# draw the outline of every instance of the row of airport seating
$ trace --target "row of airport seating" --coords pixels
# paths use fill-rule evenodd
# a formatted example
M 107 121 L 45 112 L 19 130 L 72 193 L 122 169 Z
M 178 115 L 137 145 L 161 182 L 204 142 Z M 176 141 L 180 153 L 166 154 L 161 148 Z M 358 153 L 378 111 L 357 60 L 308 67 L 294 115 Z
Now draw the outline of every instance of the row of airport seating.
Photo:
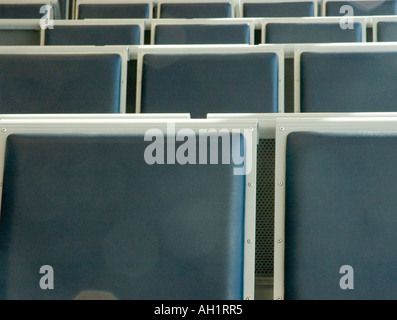
M 132 299 L 136 300 L 157 299 L 201 300 L 206 299 L 254 299 L 254 266 L 255 208 L 255 186 L 245 187 L 255 181 L 255 168 L 236 174 L 248 159 L 255 159 L 257 132 L 257 121 L 251 120 L 241 121 L 191 120 L 185 115 L 161 116 L 157 115 L 73 116 L 1 116 L 1 181 L 2 197 L 0 235 L 0 299 L 24 300 L 95 299 Z M 189 155 L 184 156 L 185 145 L 189 145 Z M 181 136 L 189 140 L 181 142 Z
M 59 108 L 65 107 L 72 113 L 103 113 L 109 110 L 95 109 L 106 104 L 112 106 L 111 112 L 120 112 L 119 103 L 127 93 L 119 88 L 125 86 L 125 66 L 132 61 L 136 62 L 141 75 L 138 82 L 145 93 L 139 98 L 155 107 L 172 106 L 190 106 L 182 111 L 196 117 L 205 117 L 208 113 L 221 112 L 235 112 L 234 115 L 220 114 L 219 118 L 237 117 L 239 123 L 245 116 L 240 112 L 251 113 L 250 120 L 261 119 L 264 123 L 285 117 L 296 117 L 300 115 L 283 115 L 275 111 L 257 112 L 247 109 L 255 103 L 262 105 L 268 100 L 274 107 L 282 98 L 280 92 L 283 57 L 288 56 L 292 46 L 258 46 L 177 46 L 165 48 L 160 46 L 126 47 L 119 49 L 112 47 L 3 47 L 1 51 L 4 58 L 2 66 L 2 104 L 6 109 L 0 113 L 15 113 L 15 105 L 24 108 L 19 119 L 37 112 L 32 107 L 40 108 L 44 105 L 52 109 L 51 113 L 66 113 Z M 347 101 L 345 112 L 368 111 L 360 108 L 367 106 L 372 112 L 385 110 L 377 108 L 393 107 L 395 99 L 392 84 L 396 73 L 394 60 L 396 48 L 394 44 L 360 44 L 294 45 L 296 61 L 300 61 L 301 72 L 306 75 L 295 83 L 301 86 L 302 106 L 312 105 L 332 107 L 334 112 Z M 201 295 L 195 291 L 190 295 L 176 291 L 162 291 L 157 295 L 155 290 L 148 290 L 147 295 L 122 293 L 115 288 L 106 287 L 119 298 L 153 297 L 186 298 L 254 298 L 253 290 L 236 291 L 212 295 Z M 266 167 L 267 176 L 258 170 L 257 187 L 268 207 L 264 209 L 268 219 L 273 219 L 274 173 Z M 270 136 L 259 134 L 258 166 L 263 160 L 278 166 L 280 161 L 274 159 L 274 131 L 274 127 Z M 280 279 L 275 282 L 275 298 L 290 298 L 294 299 L 324 297 L 350 298 L 336 287 L 336 296 L 326 292 L 322 296 L 313 291 L 313 296 L 295 293 L 284 294 L 283 288 L 288 288 L 289 281 L 280 285 Z M 278 247 L 280 236 L 274 241 L 272 235 L 272 230 L 268 230 L 265 241 L 255 238 L 256 252 L 267 263 L 272 262 L 274 244 Z M 68 298 L 76 296 L 82 288 L 67 294 L 62 290 L 58 297 L 49 292 L 27 291 L 22 287 L 16 296 L 11 293 L 3 293 L 2 298 L 29 297 L 52 298 Z M 59 122 L 43 115 L 36 117 L 38 124 L 33 126 L 33 131 L 40 132 L 43 122 L 57 128 Z M 140 115 L 109 115 L 110 120 L 114 116 L 141 117 L 151 113 L 182 112 L 178 109 L 154 109 L 146 111 Z M 284 269 L 276 259 L 277 267 L 271 269 L 277 280 Z M 350 296 L 357 298 L 378 297 L 375 291 Z M 5 289 L 28 280 L 22 277 L 5 284 Z M 121 117 L 111 121 L 112 131 L 126 120 Z M 150 284 L 154 287 L 167 273 L 162 274 Z M 28 122 L 20 120 L 19 129 L 31 126 Z M 224 101 L 229 103 L 224 110 L 215 109 Z M 211 110 L 206 110 L 212 101 L 220 102 Z M 300 114 L 305 118 L 313 116 L 312 110 Z M 44 211 L 48 209 L 48 195 L 43 200 Z M 75 283 L 79 281 L 65 276 L 64 282 Z M 317 115 L 321 124 L 329 120 L 322 115 Z M 367 120 L 365 129 L 372 130 L 373 123 Z M 3 281 L 8 281 L 12 274 L 5 272 Z M 263 217 L 262 208 L 256 208 L 257 216 Z M 206 286 L 220 288 L 220 284 L 215 282 Z M 51 205 L 63 202 L 60 195 Z M 209 124 L 205 121 L 199 123 L 204 129 Z M 7 132 L 15 131 L 8 126 L 3 128 Z M 302 282 L 294 290 L 303 290 Z M 147 128 L 156 127 L 156 123 L 149 123 Z M 82 123 L 76 115 L 73 122 Z M 217 276 L 229 270 L 226 266 Z M 64 189 L 66 197 L 74 197 Z M 80 277 L 87 278 L 86 274 L 76 273 Z M 203 74 L 203 62 L 208 66 Z M 340 273 L 332 273 L 337 280 Z M 94 298 L 102 293 L 91 293 Z M 383 297 L 394 297 L 390 292 Z M 195 64 L 197 68 L 194 73 L 191 68 Z M 83 288 L 94 287 L 88 283 Z M 224 290 L 232 288 L 224 284 Z M 263 87 L 269 85 L 273 84 L 264 91 Z M 56 62 L 58 56 L 63 62 Z M 267 68 L 265 74 L 260 68 Z M 47 256 L 55 254 L 52 250 Z M 289 269 L 294 271 L 295 264 Z M 354 253 L 354 246 L 349 249 Z M 300 275 L 292 273 L 291 277 Z M 95 260 L 100 266 L 101 261 Z M 180 278 L 175 276 L 172 281 Z
M 394 149 L 397 125 L 395 84 L 397 80 L 397 45 L 390 43 L 350 43 L 365 41 L 366 19 L 356 20 L 355 28 L 347 31 L 349 44 L 296 44 L 296 39 L 285 41 L 290 44 L 179 46 L 52 46 L 40 40 L 44 46 L 0 47 L 0 166 L 2 195 L 0 233 L 0 299 L 249 299 L 258 298 L 255 276 L 274 276 L 274 299 L 396 299 L 394 220 L 396 178 Z M 55 29 L 42 30 L 42 39 L 51 39 L 51 34 L 70 39 L 70 32 L 60 27 L 74 22 L 55 22 Z M 335 42 L 318 28 L 315 32 L 300 32 L 308 42 Z M 236 175 L 235 158 L 249 168 L 245 175 Z M 141 41 L 145 23 L 128 31 Z M 92 30 L 85 35 L 80 28 L 76 35 L 85 44 L 92 39 Z M 55 273 L 55 290 L 51 290 L 51 268 Z M 204 148 L 200 134 L 208 131 Z M 45 275 L 38 273 L 44 265 L 48 267 Z M 218 163 L 225 156 L 234 161 Z M 217 164 L 212 160 L 214 149 L 217 154 Z M 343 31 L 338 23 L 334 30 Z M 381 9 L 393 3 L 388 0 Z
M 41 29 L 40 20 L 6 20 L 0 21 L 0 46 L 13 45 L 93 45 L 99 46 L 108 45 L 140 45 L 149 44 L 153 45 L 196 44 L 244 44 L 309 43 L 350 42 L 390 42 L 397 41 L 397 17 L 358 18 L 354 18 L 351 22 L 351 28 L 343 29 L 339 18 L 326 18 L 301 18 L 291 19 L 287 18 L 261 19 L 233 19 L 229 20 L 219 19 L 163 20 L 126 20 L 122 21 L 114 20 L 69 21 L 55 22 L 52 29 Z
M 294 77 L 284 77 L 285 67 L 284 58 L 291 48 L 286 49 L 280 45 L 246 46 L 184 46 L 82 47 L 4 47 L 0 49 L 0 110 L 1 114 L 96 113 L 190 113 L 193 118 L 205 118 L 208 113 L 277 113 L 286 111 L 284 102 L 294 100 L 295 112 L 397 112 L 396 93 L 392 88 L 397 82 L 397 47 L 394 43 L 380 44 L 348 43 L 350 44 L 294 45 Z M 285 83 L 293 81 L 293 93 L 291 97 L 291 88 L 285 89 Z
M 396 299 L 395 271 L 392 266 L 396 263 L 394 230 L 396 222 L 394 191 L 396 187 L 396 177 L 394 147 L 397 125 L 396 113 L 337 113 L 309 114 L 244 115 L 232 114 L 207 115 L 209 119 L 258 120 L 260 141 L 258 147 L 257 193 L 272 200 L 274 204 L 270 211 L 274 210 L 275 228 L 271 238 L 274 248 L 274 299 L 324 300 L 392 300 Z M 267 169 L 268 176 L 261 174 L 261 162 L 273 162 L 273 170 Z
M 20 18 L 29 19 L 41 17 L 40 7 L 49 4 L 54 7 L 54 18 L 61 19 L 121 18 L 216 18 L 257 17 L 303 17 L 326 16 L 342 16 L 348 13 L 357 16 L 382 15 L 397 15 L 397 0 L 371 1 L 366 0 L 357 1 L 325 0 L 321 1 L 311 0 L 281 0 L 277 1 L 263 0 L 244 0 L 240 1 L 230 0 L 209 0 L 205 1 L 173 0 L 160 0 L 156 1 L 148 0 L 30 0 L 12 1 L 8 0 L 1 0 L 0 5 L 0 19 Z M 354 12 L 350 12 L 346 9 L 340 10 L 343 5 L 349 5 Z
M 254 299 L 255 193 L 257 188 L 255 159 L 258 138 L 275 141 L 276 152 L 269 150 L 269 157 L 275 157 L 275 179 L 266 179 L 273 186 L 275 213 L 274 248 L 274 299 L 336 299 L 393 300 L 397 298 L 395 265 L 396 185 L 395 147 L 397 134 L 396 113 L 360 114 L 332 114 L 288 115 L 275 114 L 249 115 L 210 115 L 206 120 L 191 120 L 181 114 L 163 118 L 159 115 L 77 116 L 2 116 L 1 121 L 2 219 L 0 226 L 0 299 L 196 299 Z M 246 175 L 236 175 L 237 159 L 252 165 Z M 214 149 L 219 162 L 203 162 L 202 152 L 212 158 Z M 158 161 L 148 165 L 146 157 L 148 153 Z M 220 162 L 227 155 L 230 162 Z M 169 161 L 175 165 L 165 165 Z

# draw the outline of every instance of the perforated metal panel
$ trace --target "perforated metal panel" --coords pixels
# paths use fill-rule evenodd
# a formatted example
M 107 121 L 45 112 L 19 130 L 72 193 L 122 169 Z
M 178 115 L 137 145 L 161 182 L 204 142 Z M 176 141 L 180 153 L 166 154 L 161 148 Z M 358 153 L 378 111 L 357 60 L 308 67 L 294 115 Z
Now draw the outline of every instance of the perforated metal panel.
M 275 139 L 260 139 L 258 147 L 257 172 L 256 227 L 256 276 L 269 277 L 273 275 L 273 269 L 274 235 L 274 190 L 275 168 Z
M 261 44 L 261 42 L 262 34 L 261 29 L 255 29 L 254 34 L 254 44 Z
M 285 101 L 285 112 L 293 113 L 294 111 L 294 59 L 292 58 L 286 58 L 285 61 L 285 97 L 284 95 Z
M 367 28 L 367 42 L 373 42 L 373 28 L 369 26 Z

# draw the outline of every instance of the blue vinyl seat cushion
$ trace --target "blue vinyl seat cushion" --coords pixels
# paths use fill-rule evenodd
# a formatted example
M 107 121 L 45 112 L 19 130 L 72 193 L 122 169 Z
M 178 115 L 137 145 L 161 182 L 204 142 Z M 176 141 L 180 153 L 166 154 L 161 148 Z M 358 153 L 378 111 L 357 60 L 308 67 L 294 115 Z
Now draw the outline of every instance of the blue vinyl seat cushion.
M 243 17 L 313 17 L 315 13 L 314 8 L 314 2 L 284 2 L 274 3 L 270 2 L 258 3 L 243 3 Z
M 397 14 L 397 1 L 393 0 L 389 0 L 379 1 L 373 0 L 375 1 L 338 1 L 336 2 L 332 1 L 326 3 L 326 16 L 338 16 L 345 15 L 347 11 L 340 12 L 342 6 L 348 5 L 352 7 L 354 16 L 360 16 L 383 15 L 393 15 Z
M 121 73 L 122 63 L 121 56 L 116 54 L 97 54 L 93 55 L 77 54 L 44 54 L 40 55 L 18 54 L 1 54 L 0 59 L 0 113 L 115 113 L 120 112 Z
M 182 25 L 157 25 L 155 31 L 155 44 L 250 44 L 250 28 L 248 24 L 230 24 L 220 25 L 222 24 Z
M 43 4 L 0 4 L 0 19 L 39 19 L 44 15 L 40 13 L 40 8 L 45 5 L 45 1 L 43 1 Z
M 41 133 L 35 134 L 13 134 L 7 138 L 0 230 L 0 299 L 72 299 L 86 291 L 105 293 L 118 299 L 221 299 L 243 299 L 244 193 L 245 177 L 233 174 L 234 164 L 171 165 L 149 164 L 144 161 L 145 150 L 153 141 L 144 141 L 144 134 L 90 133 L 81 134 Z M 50 265 L 54 270 L 54 290 L 42 290 L 39 285 L 40 277 L 39 271 L 42 265 Z M 222 144 L 219 140 L 218 151 L 221 156 Z M 165 137 L 165 150 L 167 150 L 167 135 Z M 176 150 L 183 142 L 176 142 Z
M 266 26 L 266 43 L 320 43 L 343 42 L 362 42 L 362 25 L 359 23 L 354 23 L 353 29 L 341 29 L 339 23 L 268 23 Z
M 289 133 L 287 141 L 285 220 L 285 298 L 307 300 L 376 300 L 393 300 L 397 298 L 397 274 L 395 266 L 397 262 L 397 244 L 395 233 L 397 226 L 396 206 L 397 172 L 395 164 L 397 160 L 397 134 L 393 132 L 378 133 L 374 132 L 308 132 Z M 340 273 L 341 266 L 352 266 L 349 281 L 342 279 L 346 272 Z M 354 289 L 344 289 L 340 285 L 341 278 L 343 283 L 353 284 Z
M 216 1 L 213 3 L 161 3 L 160 10 L 160 18 L 186 18 L 184 19 L 193 18 L 231 18 L 233 9 L 231 3 L 216 3 Z
M 244 53 L 240 54 L 145 54 L 143 60 L 141 112 L 148 113 L 179 113 L 188 112 L 195 118 L 205 118 L 208 113 L 233 113 L 238 112 L 243 113 L 278 112 L 278 58 L 276 53 Z
M 397 83 L 397 56 L 395 52 L 341 52 L 337 53 L 325 52 L 304 52 L 301 56 L 301 74 L 300 78 L 301 92 L 301 112 L 388 112 L 397 111 L 397 92 L 391 88 Z
M 140 25 L 115 25 L 69 26 L 64 26 L 58 25 L 53 29 L 47 29 L 45 33 L 45 45 L 94 45 L 98 46 L 111 45 L 140 45 Z
M 40 30 L 23 30 L 11 29 L 13 30 L 5 29 L 0 29 L 0 46 L 23 45 L 29 45 L 40 46 Z
M 379 21 L 377 24 L 377 41 L 382 42 L 388 42 L 397 41 L 397 22 L 385 21 Z
M 150 8 L 149 4 L 145 3 L 131 3 L 127 4 L 80 4 L 78 8 L 78 19 L 99 18 L 119 18 L 132 19 L 137 18 L 144 19 L 150 17 Z

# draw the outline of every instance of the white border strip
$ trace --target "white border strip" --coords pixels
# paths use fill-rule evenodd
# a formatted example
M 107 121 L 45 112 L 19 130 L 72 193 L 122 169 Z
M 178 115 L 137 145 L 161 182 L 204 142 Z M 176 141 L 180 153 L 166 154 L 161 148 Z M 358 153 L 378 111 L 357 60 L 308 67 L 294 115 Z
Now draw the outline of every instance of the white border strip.
M 276 121 L 286 119 L 296 119 L 298 120 L 303 118 L 307 119 L 316 118 L 336 118 L 373 118 L 392 117 L 397 118 L 397 112 L 364 112 L 362 113 L 286 113 L 282 114 L 278 113 L 233 113 L 229 114 L 225 113 L 213 113 L 207 114 L 207 119 L 213 120 L 217 119 L 222 120 L 257 120 L 259 124 L 259 139 L 275 139 L 276 131 L 275 133 Z
M 41 29 L 40 24 L 40 19 L 0 19 L 0 30 L 39 30 Z
M 79 120 L 121 120 L 154 119 L 162 120 L 165 119 L 190 119 L 190 114 L 175 114 L 171 113 L 157 114 L 149 114 L 151 113 L 140 114 L 128 113 L 130 114 L 123 113 L 125 114 L 0 114 L 0 120 L 41 120 L 70 120 L 74 119 Z

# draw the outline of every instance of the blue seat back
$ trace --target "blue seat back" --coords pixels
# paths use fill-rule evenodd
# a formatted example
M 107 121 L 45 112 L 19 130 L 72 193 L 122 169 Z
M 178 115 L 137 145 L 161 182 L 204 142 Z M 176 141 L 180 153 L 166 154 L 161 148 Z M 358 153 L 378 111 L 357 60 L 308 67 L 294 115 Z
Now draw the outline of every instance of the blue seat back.
M 159 17 L 162 18 L 231 18 L 233 8 L 231 3 L 218 3 L 217 4 L 215 0 L 214 3 L 161 3 L 160 8 Z
M 243 113 L 278 112 L 278 70 L 279 66 L 277 54 L 273 53 L 249 53 L 233 54 L 227 53 L 225 54 L 144 54 L 143 59 L 141 112 L 148 113 L 190 113 L 193 118 L 205 118 L 208 113 L 231 113 L 238 112 Z
M 386 112 L 397 111 L 397 92 L 392 89 L 397 82 L 397 56 L 395 52 L 341 52 L 337 53 L 325 52 L 305 52 L 301 54 L 300 73 L 300 108 L 302 112 Z
M 122 59 L 119 54 L 97 54 L 93 55 L 83 54 L 0 54 L 0 113 L 116 113 L 120 112 Z
M 397 41 L 397 22 L 385 21 L 381 21 L 377 23 L 377 41 L 380 42 L 388 42 Z
M 21 45 L 40 45 L 40 30 L 36 30 L 30 29 L 32 30 L 6 29 L 0 29 L 0 46 Z
M 45 4 L 45 0 L 42 4 L 0 4 L 0 19 L 39 19 L 44 15 L 40 13 L 40 8 Z
M 142 19 L 151 17 L 151 8 L 149 4 L 145 3 L 114 4 L 83 4 L 78 5 L 78 19 L 99 18 L 126 18 L 124 19 L 142 18 Z
M 348 5 L 352 7 L 354 16 L 360 16 L 383 15 L 393 15 L 397 14 L 397 1 L 393 0 L 378 1 L 374 0 L 375 1 L 334 1 L 326 2 L 326 8 L 325 16 L 342 16 L 346 15 L 346 11 L 342 10 L 340 13 L 342 6 Z
M 152 141 L 145 141 L 143 134 L 113 133 L 59 133 L 13 134 L 7 138 L 0 230 L 0 299 L 73 299 L 89 291 L 94 298 L 104 294 L 117 299 L 139 299 L 218 300 L 243 298 L 244 236 L 244 212 L 245 176 L 233 175 L 234 165 L 178 165 L 150 165 L 145 161 L 144 154 Z M 39 272 L 42 265 L 52 266 L 54 273 L 54 290 L 42 290 L 38 283 L 42 276 Z M 219 141 L 218 152 L 222 155 L 222 145 Z M 210 183 L 215 179 L 221 188 Z M 177 142 L 174 147 L 179 148 L 182 142 Z M 164 147 L 167 151 L 167 135 Z
M 52 29 L 46 29 L 45 34 L 45 45 L 94 45 L 98 46 L 111 45 L 139 45 L 141 42 L 141 31 L 139 25 L 101 25 L 79 26 L 80 25 L 72 26 L 73 25 L 67 26 L 58 25 Z
M 314 2 L 275 2 L 265 2 L 261 3 L 243 3 L 243 17 L 313 17 L 315 14 L 315 7 Z
M 395 195 L 397 176 L 395 162 L 397 158 L 397 136 L 395 132 L 357 132 L 353 133 L 341 132 L 311 132 L 292 132 L 287 139 L 285 223 L 285 299 L 317 300 L 343 300 L 347 299 L 362 300 L 393 300 L 397 298 L 397 274 L 394 267 L 397 263 L 395 231 L 397 227 L 397 220 L 395 212 L 397 201 Z M 346 283 L 350 285 L 350 289 L 345 288 Z M 350 266 L 347 272 L 344 266 Z
M 155 44 L 250 44 L 250 26 L 247 24 L 228 24 L 220 25 L 222 24 L 180 25 L 170 25 L 157 25 L 155 29 Z
M 362 25 L 359 23 L 354 23 L 353 29 L 341 29 L 339 23 L 266 23 L 265 43 L 320 43 L 343 42 L 362 42 Z

